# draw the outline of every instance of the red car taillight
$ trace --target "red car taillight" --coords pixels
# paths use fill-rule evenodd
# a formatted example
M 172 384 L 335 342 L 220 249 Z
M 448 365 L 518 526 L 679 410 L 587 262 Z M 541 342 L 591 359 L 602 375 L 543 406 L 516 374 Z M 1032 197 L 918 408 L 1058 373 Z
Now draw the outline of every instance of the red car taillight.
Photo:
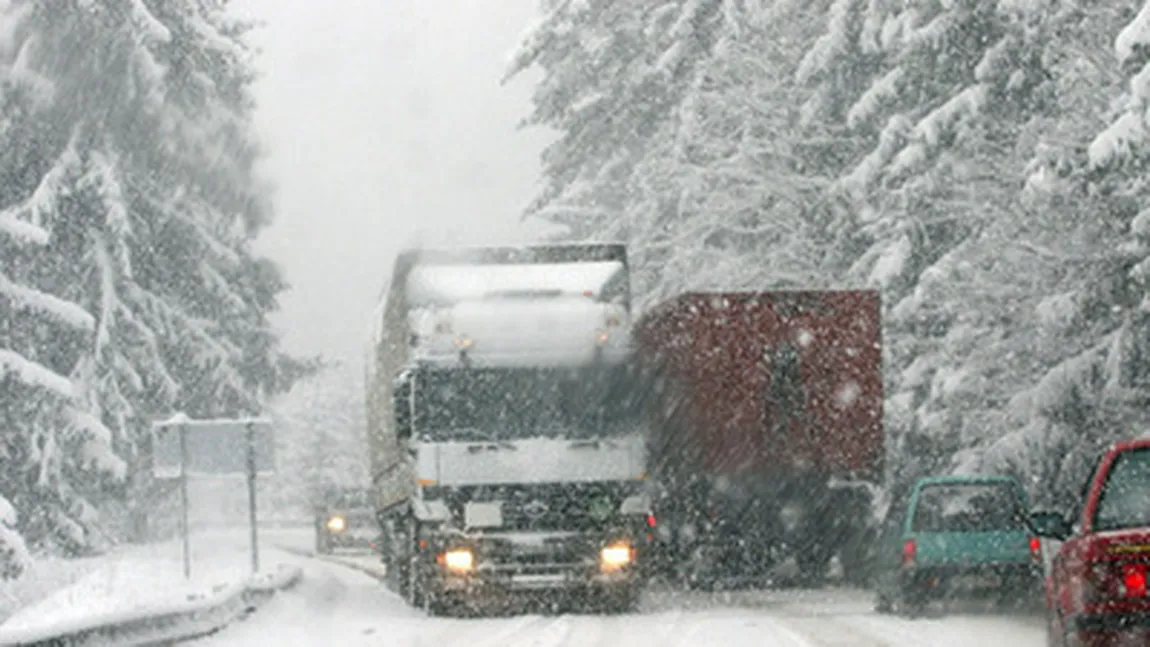
M 901 560 L 901 564 L 903 568 L 913 567 L 915 564 L 917 549 L 916 541 L 912 538 L 905 541 L 902 548 Z
M 1121 587 L 1119 592 L 1122 597 L 1131 598 L 1146 598 L 1147 590 L 1146 563 L 1124 563 L 1122 567 Z
M 1032 537 L 1029 542 L 1029 548 L 1031 557 L 1033 562 L 1038 563 L 1042 563 L 1041 545 L 1041 541 L 1039 537 Z
M 1070 577 L 1063 601 L 1066 609 L 1081 610 L 1087 605 L 1102 603 L 1113 600 L 1125 600 L 1146 599 L 1148 591 L 1147 572 L 1147 562 L 1127 562 L 1105 561 L 1092 563 L 1078 575 Z

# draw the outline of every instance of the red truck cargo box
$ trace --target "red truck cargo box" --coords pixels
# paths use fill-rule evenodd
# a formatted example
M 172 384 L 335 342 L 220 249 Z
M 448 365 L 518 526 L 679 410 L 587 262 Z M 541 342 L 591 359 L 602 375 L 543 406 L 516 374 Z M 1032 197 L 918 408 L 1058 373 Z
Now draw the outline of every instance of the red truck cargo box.
M 681 467 L 715 476 L 777 472 L 784 474 L 818 472 L 827 476 L 873 480 L 880 478 L 884 453 L 882 361 L 879 294 L 871 290 L 711 293 L 686 293 L 646 311 L 635 327 L 635 342 L 645 374 L 656 378 L 650 421 L 654 464 L 667 463 L 667 452 L 693 464 Z

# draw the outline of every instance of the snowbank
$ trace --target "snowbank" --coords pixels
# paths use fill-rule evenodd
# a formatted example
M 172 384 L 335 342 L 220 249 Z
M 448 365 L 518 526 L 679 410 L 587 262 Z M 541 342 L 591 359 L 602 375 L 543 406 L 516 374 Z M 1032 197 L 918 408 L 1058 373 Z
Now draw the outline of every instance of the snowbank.
M 247 611 L 254 602 L 294 583 L 300 576 L 300 568 L 279 565 L 253 576 L 249 574 L 241 542 L 230 541 L 226 544 L 201 540 L 193 556 L 193 577 L 184 579 L 180 553 L 170 544 L 141 547 L 73 566 L 87 572 L 47 596 L 22 608 L 0 625 L 0 644 L 23 644 L 63 636 L 116 637 L 116 643 L 127 644 L 137 639 L 154 640 L 156 636 L 196 635 L 215 630 L 231 622 Z M 28 574 L 37 582 L 41 573 Z

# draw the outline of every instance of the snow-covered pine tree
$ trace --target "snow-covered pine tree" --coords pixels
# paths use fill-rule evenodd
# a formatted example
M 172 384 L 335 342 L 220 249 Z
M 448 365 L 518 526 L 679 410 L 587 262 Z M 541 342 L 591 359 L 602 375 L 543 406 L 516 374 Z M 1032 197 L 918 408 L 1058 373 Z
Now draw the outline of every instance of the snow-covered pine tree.
M 1038 288 L 1032 314 L 1023 322 L 1030 344 L 1020 344 L 1014 361 L 1028 369 L 1029 385 L 1015 391 L 1005 410 L 1001 436 L 970 454 L 969 462 L 984 469 L 1012 470 L 1032 478 L 1039 503 L 1070 508 L 1078 501 L 1079 489 L 1102 446 L 1142 428 L 1148 390 L 1143 368 L 1146 339 L 1144 262 L 1147 255 L 1144 164 L 1150 157 L 1144 138 L 1147 95 L 1142 78 L 1147 75 L 1150 11 L 1140 1 L 1113 3 L 1086 1 L 1064 3 L 1050 21 L 1057 38 L 1048 41 L 1043 57 L 1050 61 L 1058 108 L 1035 122 L 1031 161 L 1022 204 L 1026 214 L 1007 235 L 1018 241 Z
M 821 4 L 780 1 L 752 5 L 736 2 L 723 4 L 723 21 L 709 57 L 696 65 L 679 107 L 634 172 L 630 185 L 631 206 L 627 212 L 637 291 L 647 302 L 688 289 L 761 289 L 783 285 L 824 285 L 826 252 L 832 249 L 820 216 L 825 210 L 819 201 L 826 183 L 811 167 L 817 145 L 798 128 L 801 90 L 792 80 L 798 62 L 815 40 L 814 17 L 826 10 Z
M 723 11 L 735 3 L 718 0 L 668 0 L 658 3 L 622 3 L 603 0 L 543 2 L 544 19 L 527 32 L 509 67 L 508 78 L 537 65 L 545 76 L 535 91 L 533 112 L 523 125 L 543 125 L 557 130 L 561 135 L 543 154 L 544 189 L 524 215 L 539 217 L 566 226 L 565 239 L 628 239 L 629 233 L 624 213 L 630 200 L 628 185 L 635 166 L 657 143 L 666 123 L 676 112 L 698 64 L 709 56 L 723 22 Z
M 980 298 L 971 298 L 971 291 L 992 287 L 994 256 L 988 256 L 986 230 L 999 219 L 1016 219 L 1017 182 L 1026 159 L 1014 152 L 1026 123 L 1045 108 L 1049 96 L 1048 75 L 1040 56 L 1049 9 L 1036 4 L 978 0 L 951 3 L 838 0 L 824 42 L 812 49 L 800 70 L 800 77 L 815 84 L 814 99 L 805 110 L 811 119 L 843 119 L 859 147 L 852 162 L 840 171 L 835 189 L 849 207 L 852 227 L 863 248 L 846 278 L 879 286 L 890 309 L 886 327 L 889 423 L 897 465 L 909 471 L 895 478 L 946 468 L 953 454 L 971 443 L 987 420 L 980 413 L 996 404 L 984 387 L 993 373 L 986 365 L 964 365 L 964 354 L 979 351 L 992 342 L 1010 316 L 1004 309 L 1010 291 L 984 290 Z M 870 85 L 856 96 L 845 93 L 838 81 L 858 74 L 861 61 Z
M 10 179 L 0 191 L 0 206 L 11 220 L 36 229 L 46 250 L 22 266 L 38 287 L 91 313 L 94 330 L 90 347 L 68 371 L 84 413 L 78 429 L 107 430 L 107 443 L 130 462 L 134 477 L 145 476 L 140 448 L 151 419 L 179 408 L 197 416 L 243 414 L 259 410 L 262 393 L 285 388 L 298 364 L 280 354 L 265 320 L 284 284 L 274 266 L 252 253 L 249 242 L 269 219 L 261 189 L 251 176 L 256 150 L 251 138 L 250 61 L 240 38 L 246 26 L 231 21 L 220 0 L 112 0 L 96 3 L 85 0 L 13 0 L 5 5 L 2 55 L 6 86 L 3 124 L 8 140 L 0 159 L 0 170 Z M 70 537 L 83 544 L 90 543 L 95 511 L 72 506 Z M 61 480 L 62 488 L 85 486 L 93 500 L 113 501 L 119 492 L 100 479 Z M 35 353 L 66 354 L 68 345 L 47 336 L 33 341 Z M 39 501 L 13 501 L 26 535 Z M 63 521 L 53 519 L 34 533 L 36 543 L 67 528 Z

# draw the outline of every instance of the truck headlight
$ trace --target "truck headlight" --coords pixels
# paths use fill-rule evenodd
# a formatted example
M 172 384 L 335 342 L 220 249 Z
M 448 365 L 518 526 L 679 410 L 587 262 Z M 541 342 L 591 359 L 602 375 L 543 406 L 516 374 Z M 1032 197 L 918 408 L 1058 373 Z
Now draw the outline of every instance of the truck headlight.
M 629 565 L 633 560 L 633 548 L 628 542 L 616 542 L 602 548 L 600 552 L 600 567 L 602 571 L 607 572 L 617 571 Z
M 347 526 L 346 520 L 344 517 L 336 515 L 329 518 L 325 525 L 330 532 L 336 533 L 343 532 Z
M 449 571 L 460 573 L 466 573 L 471 571 L 474 566 L 474 556 L 471 550 L 467 549 L 452 549 L 443 554 L 443 563 Z

